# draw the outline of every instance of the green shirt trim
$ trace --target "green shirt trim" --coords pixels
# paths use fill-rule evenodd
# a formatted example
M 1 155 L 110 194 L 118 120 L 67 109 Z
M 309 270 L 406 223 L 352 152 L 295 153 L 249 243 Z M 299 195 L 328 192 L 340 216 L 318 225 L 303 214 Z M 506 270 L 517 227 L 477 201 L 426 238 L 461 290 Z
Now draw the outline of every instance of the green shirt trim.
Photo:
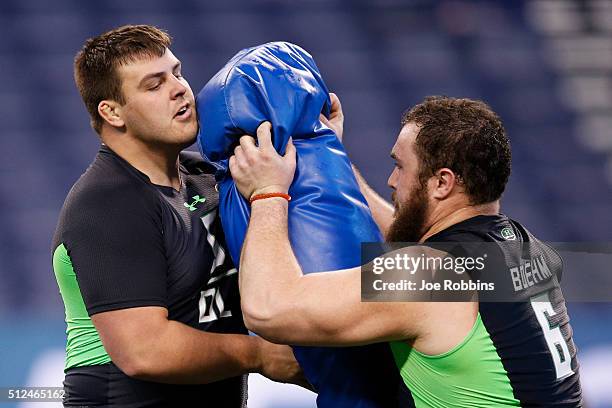
M 520 402 L 514 396 L 510 380 L 479 313 L 474 325 L 463 341 L 447 352 L 435 355 L 426 355 L 414 349 L 404 342 L 391 342 L 390 344 L 396 363 L 404 382 L 411 392 L 417 408 L 478 408 L 520 406 Z
M 74 367 L 106 364 L 112 360 L 104 348 L 99 336 L 87 312 L 76 277 L 70 257 L 64 244 L 60 244 L 53 253 L 53 267 L 60 293 L 64 303 L 67 328 L 66 359 L 65 370 Z

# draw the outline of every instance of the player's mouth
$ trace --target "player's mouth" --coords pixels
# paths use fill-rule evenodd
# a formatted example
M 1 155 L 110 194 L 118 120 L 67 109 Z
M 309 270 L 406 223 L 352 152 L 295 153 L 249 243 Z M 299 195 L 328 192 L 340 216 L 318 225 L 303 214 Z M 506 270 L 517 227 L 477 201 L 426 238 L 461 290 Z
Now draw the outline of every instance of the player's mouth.
M 191 116 L 193 113 L 193 108 L 192 108 L 190 103 L 184 103 L 179 109 L 174 116 L 174 119 L 181 121 L 185 121 L 191 118 Z
M 400 209 L 400 206 L 398 200 L 397 201 L 396 191 L 393 191 L 391 196 L 391 200 L 394 208 L 394 212 L 393 216 L 395 217 L 398 213 Z

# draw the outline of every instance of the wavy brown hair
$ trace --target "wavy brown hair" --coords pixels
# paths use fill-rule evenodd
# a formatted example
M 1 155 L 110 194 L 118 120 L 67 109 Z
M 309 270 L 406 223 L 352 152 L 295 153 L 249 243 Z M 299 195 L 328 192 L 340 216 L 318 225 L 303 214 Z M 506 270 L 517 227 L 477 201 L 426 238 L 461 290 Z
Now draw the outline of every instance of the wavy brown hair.
M 501 121 L 497 114 L 485 103 L 477 100 L 452 98 L 443 96 L 432 96 L 405 112 L 402 118 L 402 126 L 410 122 L 415 123 L 420 127 L 415 143 L 415 148 L 419 161 L 419 178 L 422 184 L 440 169 L 445 167 L 451 169 L 458 177 L 471 201 L 475 205 L 498 200 L 504 191 L 511 172 L 511 155 L 510 144 Z
M 104 121 L 98 112 L 98 104 L 103 100 L 113 100 L 125 104 L 124 96 L 121 90 L 121 81 L 117 72 L 117 68 L 143 58 L 161 57 L 171 43 L 171 37 L 164 31 L 150 25 L 126 25 L 87 40 L 80 51 L 76 55 L 74 63 L 74 76 L 77 87 L 91 118 L 91 125 L 99 135 Z

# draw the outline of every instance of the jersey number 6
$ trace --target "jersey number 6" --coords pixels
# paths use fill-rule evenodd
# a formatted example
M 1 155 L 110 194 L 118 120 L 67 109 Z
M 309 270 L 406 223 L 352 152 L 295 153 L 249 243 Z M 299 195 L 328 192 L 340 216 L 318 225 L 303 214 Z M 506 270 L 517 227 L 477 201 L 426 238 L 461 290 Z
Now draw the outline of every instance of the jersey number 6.
M 571 358 L 568 346 L 562 334 L 559 326 L 551 321 L 551 316 L 556 314 L 552 306 L 548 291 L 535 296 L 531 297 L 531 304 L 543 333 L 551 355 L 556 371 L 556 378 L 561 379 L 574 373 L 571 367 Z

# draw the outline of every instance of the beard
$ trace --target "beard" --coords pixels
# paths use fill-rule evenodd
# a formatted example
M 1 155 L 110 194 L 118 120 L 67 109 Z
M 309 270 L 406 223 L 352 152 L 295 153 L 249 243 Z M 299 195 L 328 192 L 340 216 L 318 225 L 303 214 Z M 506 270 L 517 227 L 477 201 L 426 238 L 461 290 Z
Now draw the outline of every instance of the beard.
M 396 214 L 392 223 L 386 235 L 386 242 L 418 242 L 425 232 L 425 226 L 428 209 L 428 200 L 425 183 L 419 183 L 412 191 L 407 201 L 403 203 L 397 203 L 394 192 L 393 202 L 396 208 Z

